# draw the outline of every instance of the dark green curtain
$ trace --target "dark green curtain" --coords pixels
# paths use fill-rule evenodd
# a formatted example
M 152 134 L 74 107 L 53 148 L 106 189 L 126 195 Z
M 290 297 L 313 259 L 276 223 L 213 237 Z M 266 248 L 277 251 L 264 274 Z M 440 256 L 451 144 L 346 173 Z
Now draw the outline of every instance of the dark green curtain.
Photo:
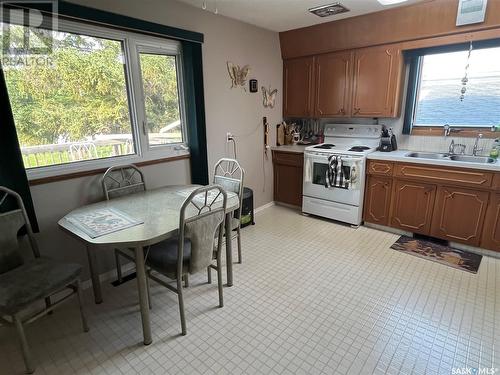
M 0 69 L 0 106 L 1 110 L 0 127 L 0 185 L 10 188 L 20 194 L 23 199 L 34 232 L 39 230 L 30 191 L 26 172 L 24 167 L 13 116 L 4 75 L 3 69 Z M 14 202 L 7 202 L 0 208 L 4 211 L 14 208 Z
M 209 183 L 205 117 L 204 96 L 202 53 L 202 45 L 199 43 L 184 41 L 182 43 L 183 71 L 184 75 L 184 89 L 186 100 L 186 108 L 188 139 L 191 159 L 190 160 L 192 183 L 197 184 L 205 185 Z

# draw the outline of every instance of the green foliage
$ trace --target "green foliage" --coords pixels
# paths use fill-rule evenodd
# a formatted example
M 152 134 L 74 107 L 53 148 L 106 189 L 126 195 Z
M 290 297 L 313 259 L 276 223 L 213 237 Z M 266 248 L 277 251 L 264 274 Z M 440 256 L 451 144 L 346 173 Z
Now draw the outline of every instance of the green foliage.
M 61 141 L 70 142 L 80 141 L 89 136 L 100 134 L 131 134 L 131 126 L 121 42 L 60 32 L 54 40 L 52 53 L 49 57 L 53 64 L 30 64 L 4 67 L 6 80 L 19 138 L 22 146 L 26 146 L 57 143 Z M 175 57 L 142 54 L 141 59 L 142 73 L 144 84 L 147 117 L 150 130 L 156 132 L 164 126 L 179 118 L 179 114 L 175 62 Z M 13 40 L 19 39 L 19 29 L 13 28 L 14 36 Z

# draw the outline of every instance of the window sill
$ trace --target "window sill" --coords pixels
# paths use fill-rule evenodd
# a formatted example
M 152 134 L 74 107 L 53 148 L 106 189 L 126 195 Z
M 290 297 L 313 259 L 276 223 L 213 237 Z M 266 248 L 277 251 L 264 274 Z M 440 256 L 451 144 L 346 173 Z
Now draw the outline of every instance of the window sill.
M 483 134 L 483 138 L 491 139 L 500 138 L 500 132 L 492 132 L 490 128 L 459 128 L 451 128 L 451 133 L 450 131 L 449 137 L 475 138 L 479 134 Z M 414 126 L 411 131 L 411 135 L 424 136 L 444 136 L 444 130 L 442 127 L 438 127 Z
M 32 186 L 67 180 L 77 178 L 94 175 L 103 174 L 107 170 L 109 166 L 118 164 L 116 159 L 110 161 L 109 165 L 106 167 L 102 167 L 82 170 L 74 172 L 68 172 L 50 176 L 42 177 L 29 178 L 29 185 Z M 150 160 L 146 160 L 134 162 L 133 160 L 123 160 L 123 164 L 132 163 L 139 167 L 181 160 L 190 159 L 190 152 L 185 152 L 187 153 L 168 157 Z

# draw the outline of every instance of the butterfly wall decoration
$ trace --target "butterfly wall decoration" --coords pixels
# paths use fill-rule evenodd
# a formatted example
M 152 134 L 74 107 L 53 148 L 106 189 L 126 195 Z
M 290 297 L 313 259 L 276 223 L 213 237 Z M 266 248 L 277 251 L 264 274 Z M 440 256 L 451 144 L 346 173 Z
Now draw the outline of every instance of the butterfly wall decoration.
M 228 72 L 231 79 L 231 88 L 235 87 L 240 86 L 246 91 L 246 85 L 247 77 L 250 71 L 250 66 L 248 65 L 241 67 L 228 61 L 227 66 Z
M 277 89 L 271 90 L 271 88 L 267 89 L 266 87 L 262 86 L 261 88 L 263 96 L 263 104 L 265 108 L 274 108 L 275 104 L 275 100 L 277 95 L 278 90 Z

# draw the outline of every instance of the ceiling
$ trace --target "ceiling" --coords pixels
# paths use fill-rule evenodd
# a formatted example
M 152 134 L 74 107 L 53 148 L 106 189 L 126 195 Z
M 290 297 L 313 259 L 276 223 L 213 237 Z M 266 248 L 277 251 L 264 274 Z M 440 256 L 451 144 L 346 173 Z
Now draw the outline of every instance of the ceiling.
M 308 26 L 374 12 L 398 6 L 402 6 L 413 3 L 420 2 L 426 0 L 408 0 L 402 3 L 390 6 L 383 6 L 376 0 L 206 0 L 207 7 L 207 11 L 214 11 L 217 4 L 218 14 L 219 14 L 264 28 L 270 30 L 279 32 Z M 336 2 L 339 1 L 351 11 L 337 15 L 322 18 L 312 14 L 307 9 Z M 177 0 L 185 3 L 202 9 L 203 0 Z

